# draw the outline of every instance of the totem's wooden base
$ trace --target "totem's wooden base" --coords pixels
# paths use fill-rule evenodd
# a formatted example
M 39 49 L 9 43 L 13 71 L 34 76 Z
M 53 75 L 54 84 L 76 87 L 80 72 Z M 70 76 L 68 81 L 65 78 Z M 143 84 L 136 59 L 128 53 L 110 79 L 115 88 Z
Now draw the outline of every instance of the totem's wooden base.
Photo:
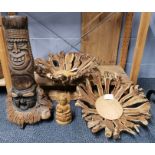
M 30 109 L 25 111 L 21 111 L 21 110 L 14 106 L 12 99 L 11 93 L 8 94 L 7 101 L 7 116 L 9 121 L 16 124 L 21 126 L 21 127 L 25 125 L 26 124 L 33 124 L 39 122 L 40 120 L 44 120 L 50 118 L 51 114 L 51 110 L 52 106 L 51 102 L 42 94 L 42 90 L 41 92 L 40 89 L 37 92 L 37 99 L 38 97 L 35 107 L 31 108 Z
M 73 120 L 66 121 L 68 122 L 64 122 L 57 120 L 55 121 L 60 125 L 66 125 L 71 123 L 72 121 Z

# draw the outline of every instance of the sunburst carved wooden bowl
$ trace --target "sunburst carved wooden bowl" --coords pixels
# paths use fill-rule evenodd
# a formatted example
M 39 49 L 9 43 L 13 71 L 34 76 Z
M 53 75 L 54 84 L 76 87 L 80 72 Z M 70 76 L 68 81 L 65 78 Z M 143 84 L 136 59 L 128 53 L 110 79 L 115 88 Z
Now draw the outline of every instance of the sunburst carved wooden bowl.
M 131 83 L 123 83 L 121 79 L 117 74 L 108 72 L 104 72 L 103 77 L 98 76 L 92 81 L 86 79 L 86 85 L 82 84 L 76 87 L 79 95 L 79 99 L 76 103 L 76 106 L 82 107 L 82 116 L 87 123 L 89 129 L 90 128 L 93 133 L 95 133 L 105 128 L 105 136 L 107 137 L 120 138 L 120 133 L 125 131 L 134 135 L 139 132 L 139 128 L 141 124 L 146 125 L 148 124 L 148 120 L 150 117 L 149 109 L 150 111 L 150 104 L 144 94 L 142 89 L 138 85 L 134 85 Z
M 35 61 L 35 70 L 37 74 L 41 77 L 51 80 L 51 83 L 59 84 L 61 85 L 70 84 L 70 85 L 74 83 L 74 84 L 79 83 L 79 79 L 83 77 L 87 77 L 88 76 L 97 69 L 97 64 L 94 57 L 91 57 L 85 54 L 78 52 L 70 52 L 65 54 L 64 52 L 59 52 L 61 53 L 55 54 L 49 53 L 49 59 L 47 60 L 42 59 L 38 58 Z

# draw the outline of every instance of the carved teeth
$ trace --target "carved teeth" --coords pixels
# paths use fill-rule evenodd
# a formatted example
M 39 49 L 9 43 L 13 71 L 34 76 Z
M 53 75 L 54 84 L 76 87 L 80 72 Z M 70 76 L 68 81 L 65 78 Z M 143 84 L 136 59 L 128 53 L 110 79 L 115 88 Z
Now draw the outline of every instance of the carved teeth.
M 17 58 L 14 58 L 14 61 L 17 62 Z
M 18 61 L 21 61 L 21 58 L 18 58 Z
M 24 61 L 25 57 L 23 56 L 18 58 L 12 57 L 11 56 L 11 61 L 18 62 Z

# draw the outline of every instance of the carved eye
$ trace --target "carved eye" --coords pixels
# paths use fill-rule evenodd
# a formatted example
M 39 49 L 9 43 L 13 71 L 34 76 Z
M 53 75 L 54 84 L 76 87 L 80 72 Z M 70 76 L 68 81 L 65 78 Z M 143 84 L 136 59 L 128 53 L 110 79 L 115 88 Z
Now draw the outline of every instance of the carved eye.
M 27 44 L 20 42 L 22 43 L 18 43 L 17 46 L 19 48 L 25 48 L 23 49 L 27 48 Z
M 31 97 L 35 95 L 33 92 L 30 92 L 23 94 L 23 97 Z
M 11 41 L 8 45 L 8 50 L 12 50 L 13 48 L 13 43 Z

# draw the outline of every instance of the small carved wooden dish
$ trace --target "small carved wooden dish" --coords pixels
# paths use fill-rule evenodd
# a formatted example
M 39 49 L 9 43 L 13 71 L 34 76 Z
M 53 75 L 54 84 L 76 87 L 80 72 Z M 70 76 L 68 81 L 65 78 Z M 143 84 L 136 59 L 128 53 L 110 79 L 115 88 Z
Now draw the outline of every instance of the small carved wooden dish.
M 150 108 L 150 104 L 148 100 L 145 96 L 142 89 L 138 85 L 134 85 L 131 83 L 123 83 L 121 78 L 116 74 L 105 71 L 102 77 L 98 76 L 92 81 L 86 79 L 86 85 L 82 84 L 76 87 L 79 94 L 79 99 L 76 103 L 76 106 L 82 107 L 82 116 L 87 123 L 89 129 L 90 128 L 93 133 L 95 133 L 105 128 L 105 136 L 110 138 L 111 137 L 116 138 L 114 139 L 120 138 L 120 133 L 125 131 L 134 135 L 139 132 L 139 128 L 141 124 L 146 125 L 148 124 L 148 119 L 150 119 L 150 114 L 149 112 Z
M 38 58 L 35 61 L 35 71 L 39 76 L 49 80 L 51 81 L 51 85 L 76 85 L 78 82 L 79 84 L 79 79 L 87 77 L 92 74 L 93 71 L 94 73 L 94 70 L 97 70 L 97 64 L 94 57 L 91 57 L 85 54 L 78 52 L 70 52 L 65 54 L 64 52 L 59 52 L 61 53 L 55 54 L 49 53 L 49 59 L 47 60 L 42 59 Z

